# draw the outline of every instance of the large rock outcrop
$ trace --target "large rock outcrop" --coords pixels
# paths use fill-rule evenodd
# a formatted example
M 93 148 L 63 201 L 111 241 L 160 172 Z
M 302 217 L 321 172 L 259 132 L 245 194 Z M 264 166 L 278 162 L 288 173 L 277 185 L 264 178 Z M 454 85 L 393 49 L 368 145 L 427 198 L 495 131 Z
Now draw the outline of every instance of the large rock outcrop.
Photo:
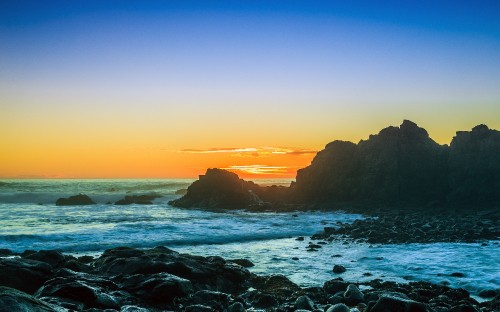
M 213 168 L 207 170 L 205 175 L 200 175 L 199 179 L 189 186 L 186 194 L 182 197 L 168 203 L 174 206 L 186 208 L 234 209 L 243 209 L 247 208 L 256 209 L 265 209 L 273 206 L 273 204 L 278 203 L 284 198 L 287 188 L 275 186 L 262 187 L 250 181 L 246 181 L 239 178 L 237 174 L 225 170 Z
M 426 130 L 405 119 L 399 127 L 388 127 L 358 144 L 344 141 L 334 141 L 326 145 L 325 149 L 317 153 L 310 166 L 298 170 L 296 180 L 289 188 L 261 187 L 253 183 L 241 179 L 235 174 L 221 169 L 210 169 L 188 188 L 187 195 L 170 203 L 175 206 L 184 207 L 235 209 L 261 208 L 277 210 L 288 210 L 296 208 L 326 208 L 331 209 L 355 207 L 430 207 L 451 205 L 456 206 L 490 206 L 500 203 L 500 132 L 483 125 L 475 127 L 470 131 L 459 131 L 449 146 L 439 144 L 430 138 Z
M 457 204 L 486 203 L 499 202 L 500 196 L 500 133 L 483 125 L 475 127 L 471 132 L 458 132 L 450 146 L 440 145 L 431 139 L 425 129 L 419 127 L 411 121 L 405 120 L 400 127 L 389 127 L 382 130 L 376 135 L 371 135 L 368 140 L 355 144 L 350 142 L 336 141 L 330 143 L 316 155 L 310 166 L 298 171 L 296 181 L 292 183 L 290 201 L 307 204 L 359 203 L 388 206 L 404 206 L 441 205 L 451 203 Z
M 327 145 L 324 150 L 320 151 L 309 166 L 298 171 L 296 181 L 292 186 L 292 199 L 304 203 L 341 202 L 363 201 L 373 203 L 396 204 L 420 204 L 438 200 L 443 200 L 447 190 L 446 169 L 446 147 L 438 144 L 431 139 L 425 129 L 418 127 L 415 123 L 405 120 L 400 127 L 389 127 L 380 131 L 378 135 L 371 135 L 368 140 L 359 142 L 357 145 L 351 142 L 335 141 Z
M 500 131 L 492 130 L 484 125 L 480 125 L 473 128 L 471 132 L 463 131 L 459 131 L 453 139 L 450 145 L 449 152 L 449 185 L 450 191 L 448 195 L 448 201 L 456 203 L 463 203 L 470 204 L 475 203 L 479 204 L 495 202 L 500 202 Z

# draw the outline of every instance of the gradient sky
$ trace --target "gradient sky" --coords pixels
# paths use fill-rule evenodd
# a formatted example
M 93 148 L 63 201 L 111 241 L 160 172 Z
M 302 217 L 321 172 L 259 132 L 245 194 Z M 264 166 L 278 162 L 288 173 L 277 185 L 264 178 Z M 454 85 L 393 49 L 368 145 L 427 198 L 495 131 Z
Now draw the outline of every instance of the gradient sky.
M 0 1 L 0 177 L 195 177 L 209 167 L 230 168 L 246 176 L 293 177 L 297 168 L 307 165 L 317 151 L 334 139 L 358 141 L 388 125 L 399 125 L 403 119 L 409 119 L 424 127 L 437 142 L 447 145 L 457 130 L 467 130 L 480 123 L 500 129 L 500 2 L 496 1 L 373 1 L 4 1 Z

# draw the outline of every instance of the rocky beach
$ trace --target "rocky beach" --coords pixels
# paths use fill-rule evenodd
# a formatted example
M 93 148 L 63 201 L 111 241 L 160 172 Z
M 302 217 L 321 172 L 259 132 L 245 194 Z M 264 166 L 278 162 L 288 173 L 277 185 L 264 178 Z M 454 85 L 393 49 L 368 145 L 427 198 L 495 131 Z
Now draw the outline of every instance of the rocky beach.
M 390 127 L 358 144 L 335 140 L 318 153 L 309 167 L 299 170 L 296 180 L 289 186 L 264 186 L 241 179 L 234 173 L 220 169 L 210 169 L 196 181 L 120 181 L 60 182 L 6 182 L 2 183 L 5 210 L 18 210 L 26 219 L 17 222 L 12 214 L 3 214 L 5 226 L 12 229 L 1 236 L 6 248 L 0 250 L 0 311 L 121 311 L 209 311 L 232 312 L 241 311 L 404 312 L 417 311 L 440 312 L 491 312 L 500 310 L 500 291 L 497 266 L 500 260 L 499 160 L 500 134 L 482 125 L 469 132 L 459 132 L 449 147 L 439 145 L 430 139 L 426 131 L 410 121 L 406 121 L 399 127 Z M 21 204 L 26 200 L 54 198 L 55 194 L 67 194 L 38 204 Z M 66 195 L 76 187 L 87 190 L 88 194 Z M 26 235 L 26 224 L 36 228 L 38 233 Z M 50 228 L 62 224 L 64 232 L 50 232 Z M 60 187 L 60 193 L 44 193 L 47 188 Z M 422 254 L 422 259 L 411 258 Z
M 170 311 L 318 311 L 326 312 L 355 311 L 377 312 L 382 311 L 481 311 L 488 312 L 498 311 L 500 307 L 500 294 L 498 290 L 486 290 L 480 294 L 485 300 L 480 302 L 470 296 L 466 290 L 423 282 L 397 283 L 374 279 L 367 283 L 344 281 L 341 276 L 342 271 L 336 271 L 339 277 L 324 282 L 322 287 L 301 288 L 283 275 L 258 275 L 250 273 L 246 267 L 252 266 L 252 262 L 241 259 L 230 260 L 215 256 L 205 257 L 179 253 L 164 247 L 142 250 L 124 247 L 107 250 L 97 258 L 88 256 L 78 257 L 65 255 L 57 251 L 30 251 L 0 259 L 0 311 L 121 311 L 125 312 Z

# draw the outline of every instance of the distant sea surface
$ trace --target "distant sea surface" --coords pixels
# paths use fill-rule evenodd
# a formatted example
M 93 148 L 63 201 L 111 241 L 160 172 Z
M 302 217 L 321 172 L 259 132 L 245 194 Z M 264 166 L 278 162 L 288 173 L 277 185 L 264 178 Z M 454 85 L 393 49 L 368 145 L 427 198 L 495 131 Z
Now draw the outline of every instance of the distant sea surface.
M 350 222 L 363 216 L 336 212 L 263 213 L 250 213 L 242 211 L 218 212 L 190 209 L 178 209 L 168 205 L 168 201 L 178 197 L 176 191 L 187 188 L 194 180 L 170 179 L 129 179 L 55 180 L 0 180 L 0 248 L 7 248 L 19 253 L 25 250 L 57 249 L 67 253 L 96 255 L 106 249 L 118 246 L 145 248 L 162 245 L 181 252 L 203 255 L 217 255 L 227 258 L 247 258 L 256 264 L 250 271 L 261 274 L 283 274 L 302 286 L 317 286 L 330 279 L 337 277 L 332 271 L 333 264 L 341 264 L 348 269 L 341 277 L 350 281 L 367 281 L 376 278 L 401 282 L 423 280 L 464 288 L 475 294 L 482 289 L 500 288 L 500 248 L 498 244 L 489 243 L 487 247 L 477 243 L 466 244 L 462 243 L 406 244 L 402 245 L 372 245 L 361 243 L 330 242 L 317 252 L 306 251 L 310 235 L 319 232 L 326 226 L 335 226 L 337 222 Z M 132 205 L 122 206 L 109 204 L 127 195 L 154 194 L 162 195 L 151 205 Z M 68 197 L 80 193 L 86 194 L 99 204 L 88 206 L 56 206 L 55 201 L 61 197 Z M 259 184 L 289 185 L 290 180 L 257 180 Z M 461 278 L 451 277 L 453 272 L 462 272 L 466 276 Z M 305 236 L 305 241 L 296 241 L 297 236 Z M 363 276 L 369 272 L 373 276 Z M 331 257 L 337 254 L 342 257 Z

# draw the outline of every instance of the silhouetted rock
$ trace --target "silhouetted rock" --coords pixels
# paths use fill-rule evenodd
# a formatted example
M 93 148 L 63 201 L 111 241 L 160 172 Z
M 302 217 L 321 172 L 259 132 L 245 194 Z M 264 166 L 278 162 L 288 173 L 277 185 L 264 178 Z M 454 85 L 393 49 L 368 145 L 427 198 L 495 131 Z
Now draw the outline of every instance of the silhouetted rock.
M 296 181 L 291 185 L 290 200 L 308 205 L 315 205 L 321 207 L 332 207 L 353 203 L 371 207 L 376 206 L 412 207 L 453 205 L 483 204 L 500 203 L 500 132 L 481 125 L 474 128 L 470 132 L 459 131 L 452 141 L 450 147 L 439 145 L 431 139 L 425 129 L 419 127 L 411 121 L 405 120 L 400 127 L 389 127 L 382 130 L 376 135 L 371 135 L 368 140 L 357 143 L 338 141 L 330 143 L 316 155 L 310 166 L 298 171 Z
M 187 208 L 233 209 L 239 209 L 252 208 L 252 210 L 267 209 L 272 207 L 271 203 L 267 200 L 277 201 L 283 192 L 283 188 L 274 186 L 263 188 L 252 182 L 240 179 L 237 174 L 225 170 L 213 168 L 207 170 L 205 175 L 200 175 L 199 180 L 195 181 L 188 187 L 187 192 L 183 197 L 169 202 L 172 206 Z
M 127 205 L 134 204 L 149 205 L 153 204 L 153 200 L 160 197 L 162 197 L 158 195 L 132 195 L 128 196 L 125 196 L 125 198 L 117 201 L 116 200 L 115 205 Z
M 56 205 L 59 206 L 83 205 L 92 205 L 96 204 L 90 197 L 84 194 L 78 194 L 80 195 L 71 196 L 68 198 L 60 198 L 56 201 Z
M 336 141 L 328 144 L 325 149 L 319 152 L 308 167 L 298 170 L 296 182 L 291 185 L 292 199 L 308 204 L 331 202 L 335 203 L 356 202 L 415 205 L 442 200 L 446 194 L 447 185 L 446 174 L 446 147 L 438 144 L 430 139 L 425 129 L 419 127 L 413 122 L 405 120 L 400 127 L 389 127 L 380 131 L 378 135 L 371 135 L 368 140 L 355 144 L 350 142 Z
M 466 204 L 485 204 L 495 202 L 500 202 L 500 131 L 492 130 L 484 125 L 480 125 L 473 128 L 471 132 L 463 131 L 459 131 L 453 139 L 450 145 L 449 162 L 449 181 L 450 191 L 448 195 L 448 200 L 453 203 Z

